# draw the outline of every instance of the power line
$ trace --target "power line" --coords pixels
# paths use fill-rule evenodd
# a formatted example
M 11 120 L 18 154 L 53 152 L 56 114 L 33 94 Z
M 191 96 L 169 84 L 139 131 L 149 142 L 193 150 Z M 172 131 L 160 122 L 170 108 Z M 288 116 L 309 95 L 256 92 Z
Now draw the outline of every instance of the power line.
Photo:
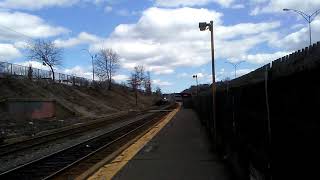
M 17 31 L 11 28 L 0 24 L 0 27 L 4 28 L 10 31 L 15 32 L 15 33 L 25 37 L 28 39 L 33 40 L 35 39 L 33 38 L 32 37 L 25 34 Z

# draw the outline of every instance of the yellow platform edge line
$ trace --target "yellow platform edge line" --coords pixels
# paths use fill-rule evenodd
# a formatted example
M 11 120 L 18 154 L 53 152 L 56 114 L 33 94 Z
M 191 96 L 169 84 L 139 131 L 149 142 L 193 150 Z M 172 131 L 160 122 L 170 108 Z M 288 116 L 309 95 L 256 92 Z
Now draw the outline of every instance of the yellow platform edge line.
M 150 140 L 151 140 L 158 134 L 165 125 L 171 121 L 171 120 L 176 114 L 180 109 L 180 105 L 179 107 L 167 115 L 164 120 L 154 126 L 144 135 L 122 152 L 113 160 L 102 167 L 95 173 L 90 177 L 87 179 L 92 180 L 102 180 L 100 179 L 107 180 L 111 179 L 136 155 Z

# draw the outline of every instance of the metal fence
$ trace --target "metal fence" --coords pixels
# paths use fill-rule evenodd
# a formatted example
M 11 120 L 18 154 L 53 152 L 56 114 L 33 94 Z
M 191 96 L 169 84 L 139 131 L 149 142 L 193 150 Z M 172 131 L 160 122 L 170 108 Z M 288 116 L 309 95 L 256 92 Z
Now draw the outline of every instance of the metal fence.
M 19 78 L 31 78 L 35 80 L 41 80 L 39 79 L 48 80 L 52 80 L 52 73 L 51 71 L 34 68 L 5 62 L 0 62 L 0 78 L 10 77 Z M 92 84 L 92 80 L 90 80 L 86 78 L 70 75 L 59 73 L 55 73 L 55 82 L 60 83 L 71 85 L 84 86 L 88 86 Z

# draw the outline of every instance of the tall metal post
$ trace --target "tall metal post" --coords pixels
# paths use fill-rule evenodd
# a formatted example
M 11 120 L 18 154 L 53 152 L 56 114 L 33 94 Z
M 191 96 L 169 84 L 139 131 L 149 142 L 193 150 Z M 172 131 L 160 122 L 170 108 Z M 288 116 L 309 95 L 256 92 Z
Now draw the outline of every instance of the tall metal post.
M 225 63 L 231 64 L 234 68 L 234 78 L 238 77 L 237 76 L 237 68 L 240 64 L 244 62 L 245 61 L 241 61 L 239 62 L 233 62 L 235 63 L 231 62 L 227 62 Z
M 210 30 L 211 34 L 211 46 L 212 64 L 212 110 L 213 128 L 214 148 L 217 149 L 217 131 L 216 112 L 216 88 L 215 75 L 215 71 L 214 52 L 214 42 L 213 25 L 213 21 L 210 21 L 210 23 L 202 22 L 199 23 L 199 27 L 200 31 L 204 31 L 208 29 Z
M 94 58 L 98 57 L 97 56 L 97 54 L 91 54 L 89 50 L 85 49 L 82 49 L 82 50 L 87 52 L 90 56 L 92 60 L 92 79 L 94 83 Z
M 198 81 L 198 77 L 196 75 L 196 79 L 197 89 L 197 97 L 199 94 L 199 88 Z
M 193 75 L 193 78 L 197 79 L 196 80 L 196 94 L 198 97 L 199 93 L 198 80 L 198 79 L 197 75 Z
M 289 9 L 286 8 L 282 10 L 285 11 L 292 11 L 301 15 L 309 24 L 308 23 L 309 27 L 309 42 L 310 46 L 312 45 L 311 34 L 311 23 L 314 19 L 320 12 L 320 9 L 319 9 L 312 14 L 310 15 L 304 12 L 294 9 Z
M 215 74 L 215 67 L 214 50 L 214 42 L 213 25 L 213 21 L 210 21 L 210 28 L 209 26 L 211 33 L 211 46 L 212 64 L 212 109 L 213 123 L 214 139 L 215 149 L 217 146 L 217 131 L 216 114 L 216 91 Z
M 309 22 L 308 20 L 309 26 L 309 37 L 310 47 L 312 45 L 311 34 L 311 18 L 309 15 Z

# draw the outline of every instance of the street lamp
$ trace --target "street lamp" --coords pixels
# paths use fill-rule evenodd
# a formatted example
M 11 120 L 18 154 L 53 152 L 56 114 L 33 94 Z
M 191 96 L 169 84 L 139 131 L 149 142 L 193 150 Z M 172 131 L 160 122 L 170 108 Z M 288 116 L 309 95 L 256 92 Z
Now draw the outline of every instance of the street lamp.
M 196 83 L 197 87 L 196 85 L 197 91 L 197 97 L 199 93 L 198 82 L 198 80 L 197 75 L 193 75 L 193 79 L 194 77 L 196 79 Z
M 217 138 L 216 121 L 216 113 L 215 90 L 215 71 L 214 54 L 214 47 L 213 30 L 213 21 L 210 21 L 210 23 L 202 22 L 199 23 L 199 27 L 200 31 L 204 31 L 207 30 L 211 31 L 211 47 L 212 65 L 212 99 L 213 97 L 212 102 L 213 120 L 213 128 L 214 134 L 215 146 L 217 142 Z
M 293 9 L 289 9 L 286 8 L 282 10 L 285 11 L 292 11 L 299 14 L 308 22 L 309 26 L 309 34 L 310 46 L 312 45 L 311 36 L 311 23 L 314 19 L 320 12 L 320 9 L 319 9 L 310 15 L 298 10 Z
M 236 74 L 237 68 L 240 64 L 244 62 L 245 61 L 241 61 L 237 62 L 224 62 L 230 64 L 233 66 L 234 66 L 234 75 L 236 79 Z
M 97 58 L 97 54 L 91 54 L 89 50 L 85 49 L 82 49 L 82 50 L 87 52 L 90 56 L 92 60 L 92 69 L 93 77 L 92 78 L 94 83 L 94 59 Z

